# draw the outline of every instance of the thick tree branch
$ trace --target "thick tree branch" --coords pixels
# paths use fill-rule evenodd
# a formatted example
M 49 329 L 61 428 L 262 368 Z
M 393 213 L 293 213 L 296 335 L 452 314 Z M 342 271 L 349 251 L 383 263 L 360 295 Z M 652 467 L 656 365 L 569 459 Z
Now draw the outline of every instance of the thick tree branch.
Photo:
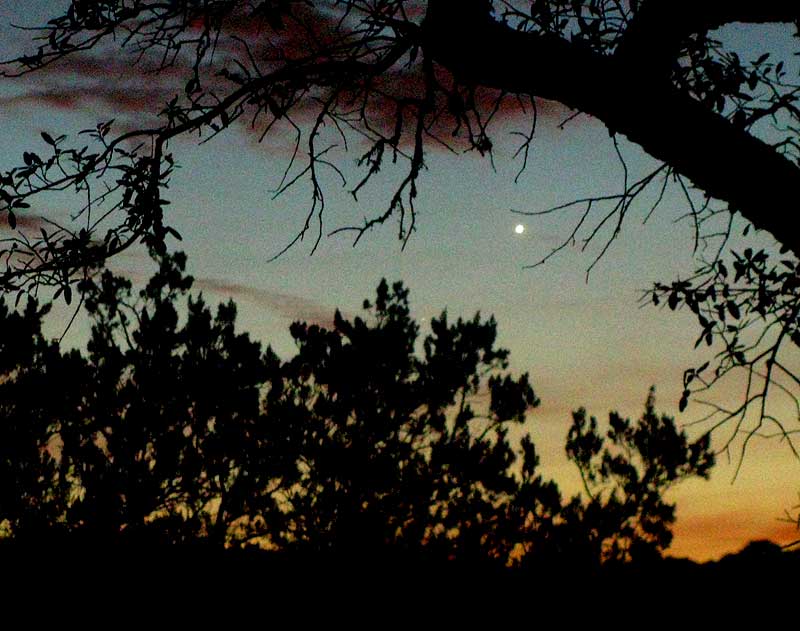
M 629 66 L 614 56 L 604 56 L 562 38 L 518 31 L 488 18 L 476 18 L 464 28 L 454 31 L 445 7 L 455 7 L 453 0 L 431 0 L 424 30 L 425 45 L 429 55 L 463 81 L 557 101 L 594 116 L 606 124 L 611 133 L 621 133 L 657 159 L 664 161 L 708 195 L 727 202 L 732 210 L 738 211 L 757 228 L 768 231 L 781 243 L 800 256 L 800 235 L 793 227 L 800 187 L 800 168 L 771 147 L 708 109 L 661 78 L 631 75 Z M 731 2 L 736 7 L 745 2 Z
M 668 69 L 670 63 L 674 61 L 680 49 L 681 44 L 689 35 L 705 33 L 734 22 L 755 23 L 786 23 L 800 20 L 800 4 L 794 0 L 766 0 L 755 2 L 748 0 L 705 0 L 701 3 L 694 0 L 646 0 L 628 26 L 619 46 L 617 56 L 626 58 L 631 63 L 642 66 L 646 64 L 651 73 Z

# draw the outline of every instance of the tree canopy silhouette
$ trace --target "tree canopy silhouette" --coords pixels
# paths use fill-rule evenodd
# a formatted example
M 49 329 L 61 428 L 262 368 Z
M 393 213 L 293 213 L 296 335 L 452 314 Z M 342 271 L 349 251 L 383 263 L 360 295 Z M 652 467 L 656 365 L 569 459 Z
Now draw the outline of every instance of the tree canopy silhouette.
M 40 322 L 46 310 L 31 300 L 22 311 L 0 308 L 0 324 L 5 332 L 0 347 L 0 534 L 18 542 L 81 541 L 102 544 L 204 543 L 213 547 L 257 545 L 289 554 L 400 555 L 498 565 L 570 561 L 597 566 L 605 561 L 656 558 L 670 543 L 674 512 L 663 496 L 672 484 L 689 476 L 707 476 L 714 461 L 707 435 L 691 443 L 669 418 L 656 415 L 652 392 L 643 417 L 635 423 L 613 414 L 607 436 L 582 411 L 576 412 L 566 451 L 585 479 L 587 495 L 564 499 L 555 483 L 542 477 L 530 430 L 530 411 L 539 404 L 527 374 L 515 377 L 507 372 L 509 351 L 497 347 L 494 319 L 450 320 L 445 312 L 430 322 L 430 332 L 421 340 L 403 284 L 382 282 L 362 315 L 349 320 L 337 310 L 332 329 L 296 322 L 291 328 L 298 354 L 285 361 L 235 329 L 236 307 L 231 301 L 212 310 L 201 297 L 190 294 L 192 279 L 184 274 L 184 255 L 157 255 L 160 269 L 140 291 L 107 270 L 81 286 L 93 324 L 86 356 L 43 339 Z
M 2 376 L 0 380 L 0 527 L 4 535 L 20 541 L 52 540 L 60 536 L 91 542 L 251 544 L 287 551 L 359 555 L 391 551 L 472 562 L 517 562 L 565 556 L 584 563 L 657 555 L 669 545 L 674 512 L 662 495 L 676 480 L 707 475 L 713 463 L 707 436 L 691 444 L 669 418 L 655 415 L 651 392 L 644 417 L 635 424 L 613 415 L 607 438 L 599 435 L 596 421 L 577 411 L 566 450 L 585 478 L 588 497 L 563 500 L 556 484 L 538 474 L 538 455 L 528 432 L 528 413 L 539 404 L 527 374 L 515 378 L 506 372 L 509 351 L 495 347 L 496 325 L 492 318 L 450 321 L 445 313 L 431 321 L 431 332 L 420 341 L 418 325 L 410 318 L 408 291 L 400 284 L 380 283 L 374 302 L 364 301 L 365 316 L 348 319 L 337 310 L 332 329 L 296 322 L 291 328 L 298 354 L 284 362 L 235 329 L 235 304 L 220 304 L 214 315 L 201 296 L 188 294 L 193 280 L 184 274 L 184 255 L 159 255 L 160 269 L 137 293 L 130 282 L 107 271 L 81 286 L 93 324 L 86 357 L 75 351 L 64 353 L 40 333 L 44 309 L 31 300 L 23 311 L 0 310 Z
M 744 59 L 717 31 L 733 23 L 800 25 L 800 8 L 791 0 L 708 0 L 699 7 L 687 0 L 260 0 L 178 0 L 168 3 L 145 0 L 72 1 L 36 33 L 36 47 L 2 65 L 5 76 L 87 67 L 93 72 L 111 72 L 107 58 L 170 86 L 153 104 L 155 117 L 132 128 L 99 121 L 86 146 L 52 130 L 42 133 L 38 147 L 24 153 L 19 165 L 0 174 L 0 209 L 12 229 L 20 228 L 3 251 L 2 288 L 19 291 L 52 284 L 70 302 L 75 285 L 93 268 L 138 242 L 160 250 L 171 234 L 164 193 L 175 167 L 169 141 L 181 136 L 209 137 L 245 123 L 263 137 L 291 147 L 276 192 L 305 183 L 310 187 L 310 203 L 293 244 L 309 232 L 324 235 L 325 193 L 321 172 L 330 169 L 344 178 L 340 145 L 352 147 L 365 140 L 368 148 L 357 158 L 361 173 L 349 186 L 354 196 L 390 171 L 404 170 L 386 199 L 385 211 L 356 226 L 334 226 L 353 233 L 356 241 L 374 226 L 397 218 L 402 241 L 415 230 L 415 205 L 427 156 L 435 146 L 491 154 L 496 120 L 513 115 L 526 124 L 518 154 L 524 170 L 543 98 L 602 120 L 615 142 L 618 134 L 641 146 L 660 166 L 617 193 L 585 200 L 586 211 L 565 242 L 594 240 L 610 222 L 613 239 L 622 227 L 634 199 L 654 188 L 659 202 L 670 183 L 685 191 L 698 242 L 713 241 L 717 252 L 700 266 L 695 279 L 655 287 L 655 298 L 665 297 L 673 309 L 684 303 L 696 312 L 704 341 L 722 340 L 725 350 L 715 363 L 687 374 L 687 396 L 736 368 L 744 368 L 756 390 L 747 389 L 742 406 L 716 410 L 742 424 L 749 409 L 756 408 L 760 424 L 774 421 L 786 438 L 794 432 L 760 406 L 770 392 L 785 391 L 796 399 L 798 377 L 788 364 L 774 361 L 781 348 L 798 346 L 797 261 L 800 242 L 792 223 L 800 168 L 798 88 L 789 62 L 772 49 Z M 788 265 L 764 263 L 768 253 L 735 254 L 759 262 L 728 288 L 722 255 L 732 224 L 718 231 L 713 220 L 737 213 L 756 229 L 768 232 L 790 257 Z M 25 230 L 21 219 L 44 193 L 66 190 L 80 192 L 75 224 L 45 226 L 39 233 Z M 750 329 L 755 330 L 756 344 L 746 340 Z

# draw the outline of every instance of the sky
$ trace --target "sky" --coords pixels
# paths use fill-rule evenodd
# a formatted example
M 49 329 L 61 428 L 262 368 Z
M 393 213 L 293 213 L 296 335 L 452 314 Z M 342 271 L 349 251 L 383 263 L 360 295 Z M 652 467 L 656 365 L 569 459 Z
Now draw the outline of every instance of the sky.
M 589 195 L 619 192 L 623 174 L 606 128 L 583 115 L 560 128 L 569 111 L 545 103 L 526 170 L 515 184 L 519 161 L 513 159 L 518 121 L 510 120 L 496 132 L 494 166 L 484 157 L 433 152 L 419 183 L 417 231 L 402 249 L 393 221 L 369 233 L 353 248 L 351 235 L 324 238 L 312 256 L 309 238 L 274 261 L 270 260 L 299 230 L 309 205 L 309 190 L 301 186 L 275 199 L 270 192 L 280 180 L 285 159 L 280 147 L 259 145 L 248 131 L 234 128 L 204 144 L 182 139 L 170 145 L 180 167 L 170 182 L 168 220 L 181 234 L 195 284 L 212 303 L 232 297 L 239 306 L 239 327 L 288 358 L 294 353 L 288 326 L 295 319 L 329 322 L 335 308 L 354 316 L 382 279 L 401 280 L 410 288 L 413 315 L 423 325 L 446 308 L 450 316 L 495 315 L 501 345 L 510 349 L 512 370 L 529 372 L 542 405 L 531 414 L 529 425 L 542 456 L 543 470 L 567 492 L 579 490 L 579 477 L 562 452 L 573 409 L 583 407 L 603 421 L 612 409 L 634 419 L 642 412 L 649 387 L 656 385 L 657 408 L 686 424 L 705 413 L 698 403 L 678 414 L 683 371 L 710 358 L 706 349 L 693 350 L 697 333 L 692 315 L 641 304 L 641 296 L 654 283 L 688 276 L 692 270 L 692 226 L 676 220 L 686 206 L 675 190 L 669 192 L 660 210 L 643 224 L 647 204 L 635 205 L 622 232 L 586 278 L 603 242 L 597 241 L 585 251 L 570 246 L 542 266 L 529 269 L 569 234 L 579 210 L 536 217 L 515 214 L 512 210 L 534 212 Z M 721 458 L 709 481 L 689 481 L 667 496 L 677 503 L 677 521 L 671 554 L 703 560 L 738 550 L 752 539 L 769 538 L 783 544 L 799 537 L 795 528 L 779 519 L 800 501 L 800 466 L 786 447 L 765 439 L 754 444 L 735 480 L 737 460 Z M 161 96 L 161 85 L 130 78 L 116 59 L 106 59 L 106 67 L 73 68 L 71 74 L 45 73 L 22 81 L 0 82 L 1 171 L 16 165 L 23 151 L 41 147 L 40 131 L 80 130 L 106 118 L 132 119 L 140 106 Z M 377 181 L 360 194 L 358 204 L 329 172 L 323 178 L 327 197 L 326 229 L 352 224 L 383 211 L 388 203 L 387 183 Z M 0 51 L 16 50 L 26 35 L 9 29 L 9 23 L 41 23 L 59 3 L 51 0 L 0 3 Z M 141 250 L 121 254 L 110 267 L 139 281 L 152 269 Z M 766 41 L 785 41 L 785 31 L 736 29 L 727 34 L 742 48 Z M 623 141 L 619 144 L 633 174 L 654 165 L 638 148 Z M 31 214 L 64 218 L 76 201 L 60 196 Z M 50 335 L 60 336 L 71 312 L 59 304 L 47 324 Z M 64 339 L 65 345 L 79 346 L 86 340 L 87 324 L 79 317 Z M 353 153 L 339 155 L 347 177 L 357 179 Z M 737 383 L 716 392 L 721 399 L 738 396 Z M 794 411 L 787 405 L 778 412 L 790 418 Z M 749 243 L 770 243 L 761 235 Z

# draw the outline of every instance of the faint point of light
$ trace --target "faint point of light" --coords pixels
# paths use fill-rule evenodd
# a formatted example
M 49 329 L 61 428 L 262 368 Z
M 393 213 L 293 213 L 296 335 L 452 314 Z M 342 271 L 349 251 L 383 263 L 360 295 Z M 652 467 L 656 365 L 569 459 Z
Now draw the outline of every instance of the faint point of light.
M 525 226 L 522 224 L 517 224 L 514 229 L 515 233 L 519 235 L 523 234 L 525 230 Z

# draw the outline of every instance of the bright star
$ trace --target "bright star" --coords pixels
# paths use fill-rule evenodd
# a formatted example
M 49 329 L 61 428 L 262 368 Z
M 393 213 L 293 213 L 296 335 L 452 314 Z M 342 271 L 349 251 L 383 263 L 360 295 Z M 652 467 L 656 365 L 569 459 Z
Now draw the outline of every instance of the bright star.
M 518 234 L 523 234 L 525 230 L 525 226 L 522 224 L 517 224 L 515 228 L 515 233 Z

